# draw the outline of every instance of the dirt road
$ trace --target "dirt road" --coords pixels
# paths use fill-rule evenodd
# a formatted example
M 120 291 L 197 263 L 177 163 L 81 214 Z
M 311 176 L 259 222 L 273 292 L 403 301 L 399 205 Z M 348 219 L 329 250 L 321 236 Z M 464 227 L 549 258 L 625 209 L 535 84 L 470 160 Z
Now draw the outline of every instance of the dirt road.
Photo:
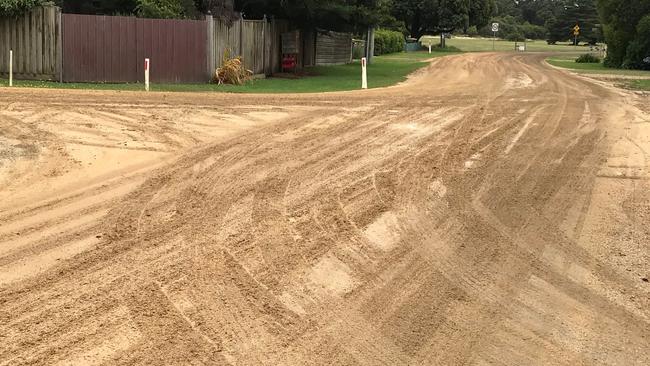
M 25 90 L 0 90 L 0 365 L 36 364 L 429 365 L 650 365 L 650 178 L 650 99 L 548 67 L 542 55 L 468 54 L 435 59 L 429 68 L 402 85 L 389 89 L 317 95 L 260 96 Z

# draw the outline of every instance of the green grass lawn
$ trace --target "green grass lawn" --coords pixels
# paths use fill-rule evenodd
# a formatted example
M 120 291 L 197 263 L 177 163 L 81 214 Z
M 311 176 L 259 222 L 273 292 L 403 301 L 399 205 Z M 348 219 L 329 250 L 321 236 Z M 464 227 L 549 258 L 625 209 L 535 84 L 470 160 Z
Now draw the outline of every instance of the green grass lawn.
M 650 71 L 616 69 L 614 69 L 605 67 L 602 63 L 575 63 L 575 57 L 559 57 L 555 56 L 547 59 L 546 61 L 553 66 L 574 70 L 580 73 L 593 74 L 621 75 L 634 76 L 650 77 Z
M 455 37 L 447 40 L 447 45 L 456 47 L 465 52 L 476 52 L 493 51 L 493 41 L 489 38 L 461 38 Z M 548 45 L 546 41 L 542 40 L 526 41 L 527 50 L 530 52 L 564 52 L 581 53 L 588 52 L 589 46 L 574 46 L 568 43 L 559 43 L 555 45 Z M 498 39 L 494 43 L 494 51 L 515 51 L 515 42 Z M 439 43 L 439 37 L 429 36 L 425 36 L 424 39 L 431 39 L 434 45 Z M 517 44 L 523 44 L 523 42 L 517 42 Z
M 642 79 L 640 80 L 624 80 L 622 81 L 625 85 L 626 86 L 633 89 L 640 90 L 650 91 L 650 79 Z
M 569 69 L 575 72 L 583 74 L 600 75 L 611 75 L 615 78 L 617 76 L 621 76 L 621 78 L 617 80 L 617 84 L 625 88 L 637 90 L 650 90 L 650 71 L 635 70 L 615 69 L 605 67 L 602 63 L 575 63 L 575 57 L 561 56 L 555 56 L 545 59 L 548 63 L 554 66 Z M 639 79 L 634 79 L 634 77 L 639 77 Z
M 350 64 L 333 66 L 322 66 L 307 68 L 306 73 L 309 75 L 295 79 L 274 77 L 254 80 L 246 85 L 239 86 L 207 84 L 151 84 L 151 91 L 190 92 L 222 92 L 245 93 L 299 93 L 355 90 L 361 88 L 361 69 L 359 61 Z M 431 54 L 427 52 L 413 52 L 393 54 L 375 57 L 373 62 L 368 68 L 368 82 L 369 88 L 375 88 L 389 86 L 404 81 L 409 74 L 426 65 L 425 60 L 450 54 L 446 52 L 438 52 Z M 43 81 L 22 81 L 15 81 L 14 85 L 18 87 L 79 89 L 112 90 L 126 90 L 139 91 L 144 89 L 143 84 L 135 83 L 118 84 L 96 83 L 63 83 Z M 9 82 L 5 79 L 0 79 L 0 86 L 7 86 Z

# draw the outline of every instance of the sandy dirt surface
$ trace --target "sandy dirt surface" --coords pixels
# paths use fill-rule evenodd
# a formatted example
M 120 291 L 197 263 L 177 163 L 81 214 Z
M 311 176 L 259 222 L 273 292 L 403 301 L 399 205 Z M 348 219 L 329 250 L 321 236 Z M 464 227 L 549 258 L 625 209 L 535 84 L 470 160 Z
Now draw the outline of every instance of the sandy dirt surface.
M 381 90 L 309 95 L 148 94 L 142 93 L 0 89 L 0 365 L 200 364 L 219 365 L 650 365 L 650 180 L 650 99 L 545 66 L 544 55 L 468 54 L 435 59 L 429 68 L 399 86 Z

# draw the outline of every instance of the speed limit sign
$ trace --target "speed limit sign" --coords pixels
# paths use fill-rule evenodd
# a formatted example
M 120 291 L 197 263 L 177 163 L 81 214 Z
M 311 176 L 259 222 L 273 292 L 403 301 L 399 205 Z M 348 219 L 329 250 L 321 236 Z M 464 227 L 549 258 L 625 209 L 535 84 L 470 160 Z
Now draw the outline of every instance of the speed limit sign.
M 499 23 L 495 22 L 493 23 L 492 24 L 492 28 L 491 28 L 493 32 L 498 32 L 499 30 Z

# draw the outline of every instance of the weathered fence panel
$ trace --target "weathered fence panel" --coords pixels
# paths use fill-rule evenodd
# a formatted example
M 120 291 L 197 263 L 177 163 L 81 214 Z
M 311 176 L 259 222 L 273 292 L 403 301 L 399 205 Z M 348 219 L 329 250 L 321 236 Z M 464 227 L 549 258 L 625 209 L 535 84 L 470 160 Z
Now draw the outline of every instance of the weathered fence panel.
M 270 61 L 269 68 L 271 73 L 280 71 L 281 67 L 282 49 L 282 39 L 281 35 L 289 31 L 290 27 L 288 22 L 283 20 L 275 20 L 275 19 L 271 21 L 270 48 Z
M 61 14 L 60 9 L 53 6 L 38 7 L 20 18 L 0 19 L 0 74 L 8 72 L 9 49 L 14 50 L 14 74 L 16 78 L 56 80 L 71 82 L 138 82 L 144 79 L 144 58 L 151 59 L 151 82 L 208 82 L 217 67 L 221 66 L 225 56 L 242 56 L 245 67 L 257 74 L 269 75 L 280 70 L 282 54 L 281 34 L 293 29 L 285 20 L 245 20 L 240 18 L 230 22 L 209 16 L 204 20 L 179 20 L 145 19 L 132 17 Z M 346 33 L 307 30 L 300 33 L 298 66 L 342 64 L 351 61 L 351 35 Z
M 212 27 L 214 33 L 211 38 L 213 43 L 212 46 L 214 50 L 214 68 L 221 66 L 226 55 L 232 57 L 241 56 L 244 62 L 244 66 L 256 74 L 264 74 L 272 71 L 272 67 L 270 47 L 272 47 L 271 42 L 273 35 L 273 26 L 266 20 L 246 20 L 240 19 L 230 22 L 216 18 Z
M 135 82 L 144 80 L 144 58 L 151 58 L 151 82 L 204 82 L 208 79 L 206 63 L 207 57 L 207 24 L 203 21 L 183 20 L 143 19 L 131 17 L 63 14 L 63 56 L 64 60 L 63 79 L 68 82 Z
M 229 22 L 218 18 L 214 20 L 214 27 L 213 46 L 216 61 L 215 68 L 221 66 L 223 60 L 226 55 L 232 57 L 241 55 L 242 43 L 242 21 L 238 20 L 231 22 Z
M 0 74 L 8 74 L 9 51 L 13 49 L 13 64 L 14 77 L 22 79 L 30 79 L 53 80 L 59 79 L 60 73 L 60 45 L 61 41 L 60 24 L 60 8 L 52 6 L 36 7 L 21 17 L 0 19 Z
M 245 20 L 242 24 L 242 55 L 245 67 L 250 70 L 255 74 L 261 74 L 265 72 L 266 57 L 264 44 L 265 45 L 267 36 L 266 33 L 266 20 L 253 21 L 251 20 Z
M 343 33 L 328 31 L 318 31 L 316 39 L 316 50 L 315 61 L 316 65 L 330 65 L 343 64 L 351 62 L 352 56 L 352 37 L 350 33 Z

